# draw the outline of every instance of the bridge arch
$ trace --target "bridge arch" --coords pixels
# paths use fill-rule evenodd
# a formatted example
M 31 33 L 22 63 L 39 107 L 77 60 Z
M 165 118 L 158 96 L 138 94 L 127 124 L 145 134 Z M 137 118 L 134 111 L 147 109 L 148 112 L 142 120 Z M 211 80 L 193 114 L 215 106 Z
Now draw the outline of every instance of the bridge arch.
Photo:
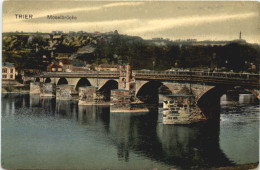
M 68 82 L 66 78 L 62 77 L 58 80 L 57 85 L 68 84 Z
M 169 94 L 173 94 L 173 92 L 171 88 L 171 87 L 166 84 L 163 83 L 159 88 L 159 93 L 161 94 L 165 94 L 165 95 Z
M 220 100 L 221 96 L 225 94 L 230 90 L 236 90 L 236 88 L 237 86 L 232 85 L 234 86 L 221 86 L 209 87 L 202 91 L 201 92 L 200 94 L 196 96 L 196 101 L 198 106 L 205 116 L 209 119 L 215 119 L 216 117 L 219 118 Z M 255 90 L 248 89 L 244 87 L 240 87 L 241 89 L 254 95 L 259 99 L 258 97 L 259 93 L 259 91 Z
M 209 100 L 207 99 L 213 97 L 213 95 L 217 97 L 218 98 L 219 98 L 224 94 L 226 94 L 228 90 L 235 90 L 235 87 L 237 86 L 208 86 L 210 87 L 206 88 L 197 95 L 196 98 L 197 103 L 201 103 L 204 100 Z M 246 87 L 239 87 L 242 89 L 247 92 L 252 94 L 257 98 L 259 99 L 260 93 L 260 91 L 259 90 L 244 88 Z
M 118 82 L 115 80 L 107 80 L 104 84 L 98 91 L 103 95 L 104 99 L 104 101 L 108 101 L 110 100 L 111 92 L 112 89 L 118 89 Z
M 158 104 L 159 102 L 159 89 L 162 88 L 167 92 L 171 92 L 170 89 L 161 82 L 159 81 L 151 81 L 144 83 L 139 89 L 136 93 L 136 97 L 142 102 L 148 104 Z
M 141 88 L 143 86 L 150 81 L 136 81 L 136 85 L 135 94 L 136 96 L 137 94 Z
M 36 77 L 35 82 L 40 82 L 40 78 L 38 77 Z
M 79 87 L 90 86 L 91 86 L 91 84 L 89 80 L 85 78 L 81 78 L 77 83 L 75 88 L 78 92 Z
M 46 78 L 44 82 L 47 83 L 51 83 L 51 79 L 50 78 Z
M 209 88 L 205 90 L 202 91 L 201 94 L 197 95 L 195 98 L 197 105 L 201 111 L 204 116 L 209 120 L 215 120 L 213 119 L 219 120 L 220 114 L 220 98 L 228 89 L 227 87 L 221 86 L 217 86 L 215 87 Z
M 116 83 L 120 82 L 116 79 L 99 79 L 98 82 L 98 89 L 100 89 L 107 83 L 113 81 L 115 83 L 116 81 Z M 96 81 L 93 81 L 93 85 L 91 79 L 89 79 L 90 82 L 94 87 L 96 83 Z

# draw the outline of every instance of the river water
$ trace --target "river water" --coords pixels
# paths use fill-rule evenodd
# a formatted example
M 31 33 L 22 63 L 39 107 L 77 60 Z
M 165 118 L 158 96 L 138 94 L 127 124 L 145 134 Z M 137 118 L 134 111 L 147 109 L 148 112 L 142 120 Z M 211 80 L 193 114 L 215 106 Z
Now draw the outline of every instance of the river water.
M 21 94 L 2 94 L 2 119 L 1 160 L 3 168 L 14 169 L 52 169 L 56 168 L 61 169 L 101 169 L 105 168 L 118 169 L 132 169 L 151 168 L 166 169 L 173 168 L 182 169 L 219 167 L 232 165 L 258 162 L 259 158 L 259 111 L 260 107 L 258 102 L 254 96 L 248 94 L 244 94 L 234 97 L 224 95 L 221 99 L 221 114 L 219 123 L 214 123 L 189 126 L 180 126 L 164 125 L 161 123 L 162 113 L 161 109 L 155 110 L 148 113 L 109 113 L 109 107 L 93 106 L 78 106 L 76 101 L 56 101 L 50 98 L 41 98 L 37 95 Z

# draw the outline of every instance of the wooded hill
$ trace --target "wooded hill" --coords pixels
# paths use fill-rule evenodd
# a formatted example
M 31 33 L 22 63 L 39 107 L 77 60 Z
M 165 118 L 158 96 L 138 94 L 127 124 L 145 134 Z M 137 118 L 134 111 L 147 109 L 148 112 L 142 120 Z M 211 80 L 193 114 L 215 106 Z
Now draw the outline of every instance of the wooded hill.
M 49 63 L 57 57 L 59 53 L 67 53 L 74 60 L 80 60 L 93 65 L 108 63 L 109 64 L 130 63 L 133 69 L 153 69 L 153 61 L 155 70 L 165 70 L 173 67 L 186 68 L 212 68 L 210 69 L 225 67 L 229 70 L 238 72 L 243 71 L 250 71 L 252 64 L 256 66 L 256 71 L 259 71 L 260 55 L 260 46 L 257 44 L 249 44 L 242 40 L 229 41 L 218 43 L 209 41 L 205 42 L 183 41 L 173 41 L 161 39 L 157 40 L 144 40 L 140 37 L 123 35 L 114 32 L 109 34 L 79 33 L 74 33 L 55 35 L 51 34 L 31 33 L 9 33 L 3 34 L 2 61 L 15 63 L 18 70 L 29 68 L 38 68 L 44 71 Z M 86 50 L 82 50 L 84 47 Z

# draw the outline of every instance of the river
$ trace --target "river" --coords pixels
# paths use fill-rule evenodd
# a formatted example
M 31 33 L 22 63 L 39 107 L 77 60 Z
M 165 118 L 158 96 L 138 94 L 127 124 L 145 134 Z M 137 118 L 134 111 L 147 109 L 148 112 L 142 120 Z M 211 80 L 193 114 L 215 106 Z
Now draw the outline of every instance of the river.
M 253 95 L 247 94 L 241 94 L 235 97 L 225 95 L 221 97 L 220 121 L 218 123 L 204 124 L 189 126 L 182 126 L 164 125 L 161 123 L 162 113 L 161 108 L 152 111 L 148 113 L 109 113 L 109 107 L 99 106 L 78 106 L 76 101 L 57 101 L 53 98 L 40 98 L 39 95 L 19 94 L 2 94 L 2 119 L 1 160 L 3 168 L 12 169 L 52 169 L 56 168 L 61 169 L 132 169 L 153 168 L 164 169 L 175 168 L 179 169 L 202 168 L 211 168 L 258 162 L 259 158 L 259 102 Z

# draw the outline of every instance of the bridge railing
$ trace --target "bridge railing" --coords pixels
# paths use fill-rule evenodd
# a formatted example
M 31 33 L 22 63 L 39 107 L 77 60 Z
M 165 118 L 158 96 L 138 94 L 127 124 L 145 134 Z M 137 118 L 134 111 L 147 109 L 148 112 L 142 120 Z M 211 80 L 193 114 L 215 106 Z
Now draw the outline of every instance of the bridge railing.
M 197 71 L 147 71 L 139 71 L 133 70 L 133 75 L 137 77 L 139 76 L 156 77 L 189 77 L 214 78 L 237 79 L 258 81 L 260 77 L 260 75 L 258 74 L 244 73 L 222 72 L 217 72 Z M 47 76 L 56 76 L 65 77 L 69 75 L 70 76 L 75 76 L 79 75 L 82 76 L 87 75 L 100 76 L 104 75 L 105 76 L 118 76 L 119 78 L 119 71 L 88 71 L 86 72 L 45 72 L 41 74 L 42 77 Z
M 119 71 L 88 71 L 84 72 L 44 72 L 40 75 L 43 76 L 47 76 L 45 75 L 51 76 L 58 75 L 62 77 L 62 76 L 71 75 L 71 76 L 76 75 L 118 75 L 119 77 Z
M 177 76 L 184 76 L 201 77 L 205 77 L 220 78 L 239 79 L 255 79 L 259 80 L 260 76 L 259 74 L 243 73 L 224 72 L 215 72 L 197 71 L 158 71 L 133 71 L 133 74 L 136 76 L 170 76 L 168 77 Z

